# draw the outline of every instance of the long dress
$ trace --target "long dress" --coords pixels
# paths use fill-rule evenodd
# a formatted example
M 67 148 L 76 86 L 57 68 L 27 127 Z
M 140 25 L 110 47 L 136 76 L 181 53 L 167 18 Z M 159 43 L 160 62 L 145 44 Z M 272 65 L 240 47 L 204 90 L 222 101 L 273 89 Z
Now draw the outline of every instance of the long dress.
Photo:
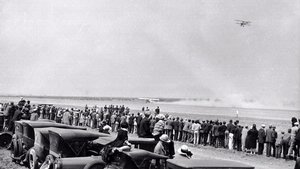
M 249 130 L 245 128 L 243 128 L 242 133 L 242 150 L 244 151 L 245 150 L 246 140 L 247 134 Z
M 250 129 L 247 134 L 246 143 L 246 148 L 249 149 L 256 149 L 257 145 L 258 133 L 257 129 Z

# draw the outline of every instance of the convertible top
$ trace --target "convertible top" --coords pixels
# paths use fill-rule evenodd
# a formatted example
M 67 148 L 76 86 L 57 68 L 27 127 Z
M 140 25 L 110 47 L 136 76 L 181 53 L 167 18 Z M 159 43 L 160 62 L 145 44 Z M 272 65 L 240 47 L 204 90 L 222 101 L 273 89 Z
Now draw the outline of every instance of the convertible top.
M 137 160 L 141 160 L 146 158 L 147 157 L 153 159 L 168 159 L 168 157 L 163 155 L 160 155 L 156 153 L 151 152 L 146 150 L 140 149 L 132 149 L 129 151 L 124 151 L 123 153 L 129 156 L 136 161 Z
M 254 167 L 238 162 L 234 161 L 223 160 L 213 159 L 178 159 L 174 158 L 176 159 L 171 159 L 167 160 L 167 164 L 169 168 L 176 169 L 208 169 L 212 168 L 225 169 L 254 169 Z
M 36 128 L 53 127 L 62 128 L 73 129 L 86 130 L 86 128 L 85 127 L 75 126 L 66 125 L 66 124 L 55 123 L 55 121 L 47 120 L 29 121 L 31 120 L 20 120 L 22 121 L 18 121 L 20 122 L 24 124 L 24 123 L 32 127 L 32 128 Z
M 64 141 L 68 141 L 73 140 L 71 141 L 80 140 L 86 140 L 91 141 L 96 139 L 100 137 L 108 137 L 109 135 L 103 133 L 99 133 L 90 131 L 80 130 L 74 130 L 59 128 L 54 129 L 56 130 L 50 129 L 49 128 L 49 133 L 52 135 L 57 135 L 61 137 Z

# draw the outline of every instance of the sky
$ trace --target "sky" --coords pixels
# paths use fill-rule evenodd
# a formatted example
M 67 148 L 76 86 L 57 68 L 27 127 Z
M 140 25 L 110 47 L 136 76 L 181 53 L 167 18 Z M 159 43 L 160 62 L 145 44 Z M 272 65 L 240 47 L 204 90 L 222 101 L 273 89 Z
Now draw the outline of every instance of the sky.
M 272 106 L 278 104 L 289 107 L 300 106 L 300 1 L 296 0 L 192 0 L 188 1 L 180 0 L 154 0 L 150 1 L 144 0 L 42 0 L 0 0 L 0 94 L 27 95 L 95 96 L 118 97 L 161 97 L 192 98 L 218 98 L 232 102 L 256 102 L 260 104 Z M 235 23 L 237 19 L 251 21 L 249 26 L 242 27 Z

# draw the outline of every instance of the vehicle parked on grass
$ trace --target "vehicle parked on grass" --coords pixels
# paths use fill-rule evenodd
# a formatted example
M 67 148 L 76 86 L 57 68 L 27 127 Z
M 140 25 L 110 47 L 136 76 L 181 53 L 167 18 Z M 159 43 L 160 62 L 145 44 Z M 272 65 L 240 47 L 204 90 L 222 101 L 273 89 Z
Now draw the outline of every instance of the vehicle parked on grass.
M 103 147 L 115 139 L 115 137 L 108 135 L 105 137 L 100 137 L 96 139 L 87 133 L 83 134 L 71 134 L 62 130 L 58 131 L 49 131 L 50 149 L 50 154 L 46 157 L 46 161 L 44 163 L 41 167 L 41 169 L 49 169 L 57 168 L 63 169 L 67 168 L 81 169 L 104 168 L 105 163 L 102 159 L 100 151 Z M 129 142 L 131 143 L 133 148 L 128 152 L 123 152 L 121 156 L 127 159 L 126 162 L 130 162 L 131 167 L 145 168 L 144 166 L 149 166 L 152 159 L 167 159 L 168 157 L 159 155 L 154 153 L 146 150 L 153 151 L 155 146 L 157 142 L 153 139 L 149 138 L 129 138 Z M 81 142 L 83 140 L 90 140 L 90 146 L 86 147 L 81 147 L 77 145 L 81 145 L 83 146 L 86 144 Z
M 65 150 L 64 152 L 66 155 L 70 155 L 72 157 L 80 154 L 73 155 L 72 152 L 77 151 L 78 145 L 82 151 L 83 152 L 87 154 L 85 155 L 98 155 L 97 148 L 92 146 L 94 145 L 89 142 L 99 137 L 107 137 L 107 135 L 90 131 L 81 130 L 75 129 L 69 130 L 71 129 L 66 129 L 51 127 L 47 127 L 45 128 L 37 128 L 34 130 L 35 134 L 34 146 L 29 150 L 29 155 L 28 159 L 30 168 L 33 169 L 39 168 L 41 163 L 42 164 L 45 160 L 47 155 L 49 155 L 50 145 L 49 132 L 61 133 L 62 132 L 67 133 L 69 138 L 73 139 L 68 141 L 69 143 L 79 141 L 76 138 L 71 136 L 80 136 L 79 142 L 78 142 L 76 146 L 70 147 L 70 145 L 65 143 L 68 138 L 64 141 L 57 139 L 59 140 L 52 141 L 53 144 L 57 144 L 58 145 L 54 147 L 58 147 L 61 148 Z
M 11 145 L 10 150 L 11 148 L 11 156 L 13 161 L 18 162 L 28 162 L 28 158 L 29 152 L 28 150 L 34 146 L 35 136 L 35 129 L 40 128 L 53 127 L 57 128 L 74 129 L 85 130 L 87 129 L 83 127 L 71 126 L 63 124 L 55 123 L 54 121 L 46 120 L 31 121 L 27 120 L 21 120 L 15 122 L 15 133 L 13 136 Z
M 132 148 L 130 151 L 117 152 L 119 153 L 113 156 L 113 157 L 119 164 L 125 168 L 132 169 L 149 169 L 152 160 L 153 160 L 157 161 L 162 159 L 165 160 L 169 157 L 150 152 L 146 150 Z M 102 169 L 105 167 L 106 163 L 103 161 L 102 156 L 90 156 L 88 157 L 66 158 L 57 158 L 49 169 Z M 40 169 L 44 169 L 49 167 L 43 167 L 45 168 L 40 167 L 42 168 Z

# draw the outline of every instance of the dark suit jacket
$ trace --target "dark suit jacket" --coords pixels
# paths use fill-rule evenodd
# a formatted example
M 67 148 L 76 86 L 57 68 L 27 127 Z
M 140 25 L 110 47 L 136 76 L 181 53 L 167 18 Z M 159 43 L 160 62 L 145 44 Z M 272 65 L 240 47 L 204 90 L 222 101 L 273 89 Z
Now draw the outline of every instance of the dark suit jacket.
M 142 137 L 152 137 L 152 133 L 150 131 L 150 120 L 146 117 L 144 117 L 141 121 L 140 125 L 139 136 Z

